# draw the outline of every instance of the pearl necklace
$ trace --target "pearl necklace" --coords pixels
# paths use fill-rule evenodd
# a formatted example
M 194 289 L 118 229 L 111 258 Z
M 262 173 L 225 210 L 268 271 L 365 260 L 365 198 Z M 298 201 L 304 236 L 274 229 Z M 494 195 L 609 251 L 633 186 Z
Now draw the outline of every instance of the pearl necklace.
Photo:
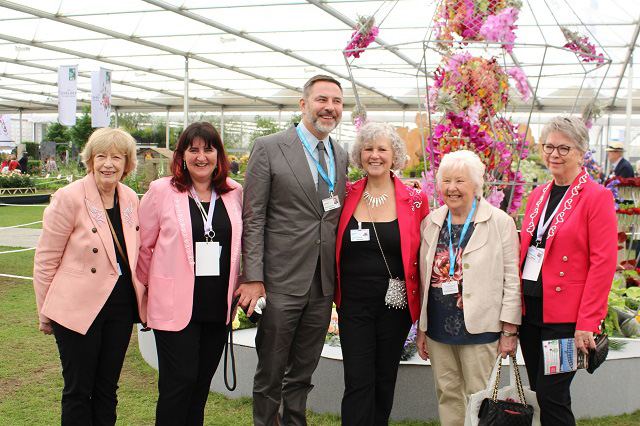
M 387 193 L 390 186 L 391 180 L 388 185 L 383 194 L 377 197 L 373 197 L 369 192 L 370 191 L 364 191 L 363 196 L 363 197 L 365 201 L 370 207 L 375 208 L 384 204 L 386 201 L 388 197 Z

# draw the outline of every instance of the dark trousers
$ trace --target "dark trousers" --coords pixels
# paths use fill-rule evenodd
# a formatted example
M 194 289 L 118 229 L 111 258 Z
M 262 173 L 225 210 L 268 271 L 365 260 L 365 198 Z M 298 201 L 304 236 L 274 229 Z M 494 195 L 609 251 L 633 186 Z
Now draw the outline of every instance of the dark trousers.
M 105 305 L 84 336 L 52 321 L 55 337 L 60 355 L 64 385 L 61 403 L 61 422 L 62 426 L 75 425 L 87 426 L 112 425 L 116 423 L 116 414 L 118 382 L 133 327 L 132 314 L 133 306 L 126 304 L 122 305 Z
M 525 297 L 526 302 L 527 316 L 523 316 L 522 323 L 520 327 L 520 344 L 525 362 L 531 389 L 535 391 L 540 408 L 542 426 L 572 426 L 576 424 L 571 406 L 570 386 L 576 372 L 563 373 L 550 375 L 544 375 L 544 360 L 542 348 L 542 341 L 547 340 L 565 338 L 574 338 L 575 324 L 546 324 L 539 320 L 535 320 L 529 317 L 529 311 L 536 312 L 541 312 L 541 298 Z
M 338 311 L 340 336 L 343 358 L 345 389 L 341 408 L 342 424 L 348 426 L 388 425 L 393 402 L 398 368 L 404 345 L 411 326 L 411 317 L 408 309 L 395 309 L 387 307 L 383 301 L 374 304 L 368 303 L 361 303 L 343 300 Z
M 156 410 L 156 425 L 160 426 L 203 425 L 204 419 L 204 409 L 209 393 L 210 385 L 220 360 L 227 337 L 227 326 L 223 323 L 210 323 L 190 322 L 184 329 L 176 332 L 170 331 L 154 330 L 158 356 L 159 372 L 159 394 Z
M 267 292 L 267 305 L 260 320 L 256 337 L 256 349 L 258 353 L 258 364 L 254 380 L 253 403 L 254 425 L 274 425 L 277 417 L 279 426 L 306 425 L 306 407 L 307 395 L 312 390 L 311 377 L 317 366 L 324 344 L 330 318 L 333 295 L 324 297 L 318 268 L 308 293 L 303 296 L 296 296 Z

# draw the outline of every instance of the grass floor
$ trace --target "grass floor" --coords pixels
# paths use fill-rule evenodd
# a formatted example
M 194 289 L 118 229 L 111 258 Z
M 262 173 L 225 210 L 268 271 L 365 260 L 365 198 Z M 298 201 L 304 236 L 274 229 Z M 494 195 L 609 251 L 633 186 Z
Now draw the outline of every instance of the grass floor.
M 43 212 L 46 205 L 40 206 L 0 206 L 0 228 L 5 227 L 18 225 L 40 221 L 42 220 Z M 31 228 L 42 229 L 42 223 L 32 224 L 24 227 L 25 228 Z
M 0 422 L 3 426 L 54 425 L 59 423 L 61 389 L 63 384 L 57 348 L 53 336 L 46 336 L 38 331 L 37 317 L 33 289 L 31 281 L 0 277 L 0 346 Z M 155 404 L 157 397 L 157 372 L 144 361 L 139 352 L 136 333 L 134 333 L 124 364 L 120 382 L 118 413 L 118 425 L 152 425 L 154 421 Z M 250 398 L 229 399 L 219 394 L 211 394 L 206 405 L 205 425 L 234 426 L 252 425 Z M 33 251 L 0 255 L 0 273 L 31 276 L 33 261 Z M 640 424 L 640 411 L 630 415 L 578 421 L 580 426 L 628 426 Z M 340 425 L 340 419 L 336 416 L 308 413 L 308 423 L 313 426 Z M 436 426 L 439 422 L 404 421 L 392 425 L 417 426 Z M 1 252 L 12 247 L 0 247 Z

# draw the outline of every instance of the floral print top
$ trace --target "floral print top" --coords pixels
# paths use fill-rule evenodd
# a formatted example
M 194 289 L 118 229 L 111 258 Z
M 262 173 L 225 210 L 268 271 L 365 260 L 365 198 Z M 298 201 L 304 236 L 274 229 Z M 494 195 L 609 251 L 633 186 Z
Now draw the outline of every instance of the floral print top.
M 480 344 L 493 342 L 499 339 L 499 333 L 491 333 L 471 334 L 467 331 L 464 318 L 462 293 L 463 284 L 462 254 L 473 233 L 475 224 L 470 225 L 459 248 L 458 245 L 463 225 L 452 225 L 452 233 L 451 240 L 455 250 L 456 260 L 453 277 L 449 276 L 450 263 L 449 258 L 449 236 L 448 223 L 446 219 L 440 232 L 434 258 L 429 290 L 427 310 L 428 322 L 427 336 L 431 339 L 441 343 L 450 344 Z M 442 284 L 452 280 L 458 281 L 458 293 L 443 295 Z

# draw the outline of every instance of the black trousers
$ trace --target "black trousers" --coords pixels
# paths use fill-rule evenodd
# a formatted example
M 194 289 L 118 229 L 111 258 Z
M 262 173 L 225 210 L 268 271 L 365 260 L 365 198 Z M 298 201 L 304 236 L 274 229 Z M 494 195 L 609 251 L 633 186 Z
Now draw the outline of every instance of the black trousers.
M 537 399 L 540 406 L 541 424 L 545 426 L 574 426 L 576 422 L 571 407 L 570 385 L 576 373 L 572 372 L 549 375 L 544 375 L 544 360 L 542 348 L 542 341 L 552 339 L 573 338 L 575 331 L 575 323 L 548 324 L 542 322 L 542 298 L 525 296 L 527 315 L 523 317 L 520 329 L 520 343 L 530 384 L 531 389 L 536 392 Z
M 345 389 L 341 408 L 342 424 L 348 426 L 362 425 L 364 426 L 388 424 L 393 402 L 398 368 L 404 345 L 411 326 L 411 317 L 408 309 L 395 309 L 387 307 L 382 300 L 376 304 L 355 302 L 343 299 L 339 311 L 339 328 L 343 358 Z
M 62 426 L 75 425 L 87 426 L 112 425 L 116 423 L 116 414 L 118 382 L 133 328 L 132 314 L 135 307 L 127 304 L 121 305 L 105 305 L 92 324 L 85 335 L 80 334 L 54 322 L 52 324 L 60 355 L 64 384 L 61 403 L 62 408 L 61 421 Z
M 190 322 L 184 329 L 176 332 L 170 331 L 154 330 L 159 364 L 159 394 L 156 410 L 156 426 L 204 425 L 204 409 L 209 393 L 210 385 L 220 360 L 227 337 L 227 326 L 223 323 L 210 323 Z

